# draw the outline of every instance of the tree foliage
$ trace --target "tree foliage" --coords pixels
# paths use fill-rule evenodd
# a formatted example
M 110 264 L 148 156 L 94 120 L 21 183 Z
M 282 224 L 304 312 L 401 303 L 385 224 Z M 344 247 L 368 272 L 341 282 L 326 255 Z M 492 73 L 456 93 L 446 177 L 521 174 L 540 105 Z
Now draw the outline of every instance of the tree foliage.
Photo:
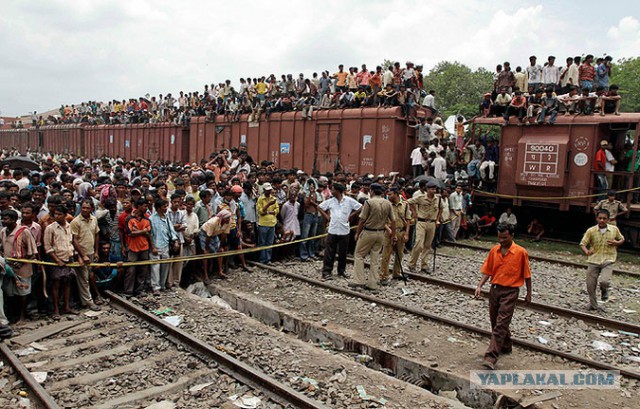
M 436 91 L 436 105 L 444 118 L 459 113 L 468 118 L 478 113 L 478 106 L 484 93 L 492 90 L 493 86 L 493 77 L 492 73 L 483 68 L 479 68 L 473 71 L 467 66 L 456 61 L 452 62 L 446 61 L 442 61 L 434 66 L 426 76 L 425 87 L 428 90 L 432 89 Z
M 619 92 L 622 96 L 621 103 L 621 111 L 628 112 L 640 112 L 640 56 L 633 58 L 624 58 L 619 60 L 613 66 L 610 80 L 610 84 L 617 84 L 620 88 Z

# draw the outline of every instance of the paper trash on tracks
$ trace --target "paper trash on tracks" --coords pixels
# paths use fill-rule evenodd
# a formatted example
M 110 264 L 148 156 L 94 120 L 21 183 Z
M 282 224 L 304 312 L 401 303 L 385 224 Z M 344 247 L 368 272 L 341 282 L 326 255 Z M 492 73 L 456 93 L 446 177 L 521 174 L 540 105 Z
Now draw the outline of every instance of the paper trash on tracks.
M 44 383 L 46 381 L 48 373 L 46 372 L 30 372 L 30 373 L 36 381 L 40 384 Z
M 383 398 L 378 398 L 374 396 L 368 395 L 362 385 L 357 385 L 356 388 L 362 400 L 367 401 L 376 402 L 382 405 L 386 405 L 387 400 Z
M 610 351 L 614 349 L 610 344 L 601 341 L 597 341 L 597 340 L 592 342 L 592 347 L 597 350 L 604 351 Z
M 601 333 L 601 336 L 605 337 L 614 338 L 618 337 L 618 334 L 611 332 L 606 331 Z
M 237 395 L 233 395 L 228 399 L 236 406 L 240 408 L 247 409 L 254 409 L 258 407 L 261 403 L 261 399 L 257 397 L 252 396 L 248 396 L 238 397 Z
M 178 327 L 182 321 L 182 317 L 180 316 L 169 316 L 162 319 L 162 320 L 176 327 Z

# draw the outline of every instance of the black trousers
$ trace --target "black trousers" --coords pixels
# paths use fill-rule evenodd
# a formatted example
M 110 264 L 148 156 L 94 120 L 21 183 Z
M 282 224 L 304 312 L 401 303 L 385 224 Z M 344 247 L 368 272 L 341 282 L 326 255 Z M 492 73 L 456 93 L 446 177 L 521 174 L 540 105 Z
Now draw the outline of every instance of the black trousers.
M 326 239 L 322 272 L 323 277 L 332 275 L 333 266 L 335 259 L 336 251 L 338 254 L 338 274 L 340 275 L 345 273 L 347 252 L 349 240 L 349 235 L 340 235 L 328 234 Z

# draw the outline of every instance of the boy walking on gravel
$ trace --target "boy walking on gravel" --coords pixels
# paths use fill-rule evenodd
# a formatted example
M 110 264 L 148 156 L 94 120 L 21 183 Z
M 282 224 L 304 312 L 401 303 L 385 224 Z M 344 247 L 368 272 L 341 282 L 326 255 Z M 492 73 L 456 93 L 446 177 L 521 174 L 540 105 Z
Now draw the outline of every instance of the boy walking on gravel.
M 607 301 L 609 297 L 609 288 L 613 270 L 613 265 L 616 260 L 617 254 L 617 247 L 623 244 L 625 240 L 619 230 L 615 225 L 609 224 L 609 211 L 605 209 L 599 209 L 596 216 L 597 225 L 590 228 L 586 231 L 580 243 L 581 250 L 588 256 L 587 262 L 588 264 L 587 271 L 586 284 L 589 297 L 589 304 L 586 308 L 591 311 L 598 310 L 605 313 L 604 307 L 598 306 L 596 295 L 596 288 L 599 277 L 600 281 L 601 297 L 602 301 Z
M 531 303 L 532 287 L 528 253 L 524 248 L 513 242 L 514 226 L 506 224 L 499 224 L 497 228 L 499 244 L 491 249 L 481 268 L 483 276 L 475 291 L 475 297 L 479 298 L 481 294 L 481 288 L 491 276 L 491 286 L 489 296 L 489 310 L 492 332 L 491 340 L 484 357 L 483 366 L 489 369 L 493 370 L 500 354 L 509 354 L 512 350 L 512 342 L 509 327 L 517 301 L 520 287 L 526 283 L 526 290 L 525 303 Z

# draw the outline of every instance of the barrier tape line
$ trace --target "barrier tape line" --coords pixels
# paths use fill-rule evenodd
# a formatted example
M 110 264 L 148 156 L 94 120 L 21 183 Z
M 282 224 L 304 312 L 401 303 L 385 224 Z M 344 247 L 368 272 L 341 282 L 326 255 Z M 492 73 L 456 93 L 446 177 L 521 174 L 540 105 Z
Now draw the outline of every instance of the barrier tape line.
M 198 260 L 212 259 L 249 253 L 280 247 L 291 245 L 307 241 L 320 239 L 326 237 L 328 233 L 323 234 L 301 239 L 279 243 L 267 246 L 249 248 L 245 249 L 189 256 L 176 257 L 164 259 L 137 261 L 133 262 L 105 263 L 88 263 L 81 265 L 77 262 L 67 263 L 66 266 L 71 267 L 79 267 L 83 266 L 96 267 L 114 267 L 119 266 L 123 267 L 134 266 L 139 266 L 155 264 L 165 264 Z M 58 267 L 58 263 L 31 259 L 19 259 L 7 257 L 5 260 L 12 262 L 16 262 L 28 264 L 51 266 Z
M 475 189 L 473 193 L 483 196 L 495 197 L 507 199 L 534 200 L 571 200 L 589 198 L 597 197 L 601 196 L 606 195 L 606 191 L 596 194 L 586 195 L 568 196 L 564 197 L 552 196 L 545 197 L 527 196 L 523 196 L 511 195 L 488 192 L 480 190 Z M 626 193 L 635 191 L 640 190 L 640 187 L 633 188 L 617 191 L 617 194 Z

